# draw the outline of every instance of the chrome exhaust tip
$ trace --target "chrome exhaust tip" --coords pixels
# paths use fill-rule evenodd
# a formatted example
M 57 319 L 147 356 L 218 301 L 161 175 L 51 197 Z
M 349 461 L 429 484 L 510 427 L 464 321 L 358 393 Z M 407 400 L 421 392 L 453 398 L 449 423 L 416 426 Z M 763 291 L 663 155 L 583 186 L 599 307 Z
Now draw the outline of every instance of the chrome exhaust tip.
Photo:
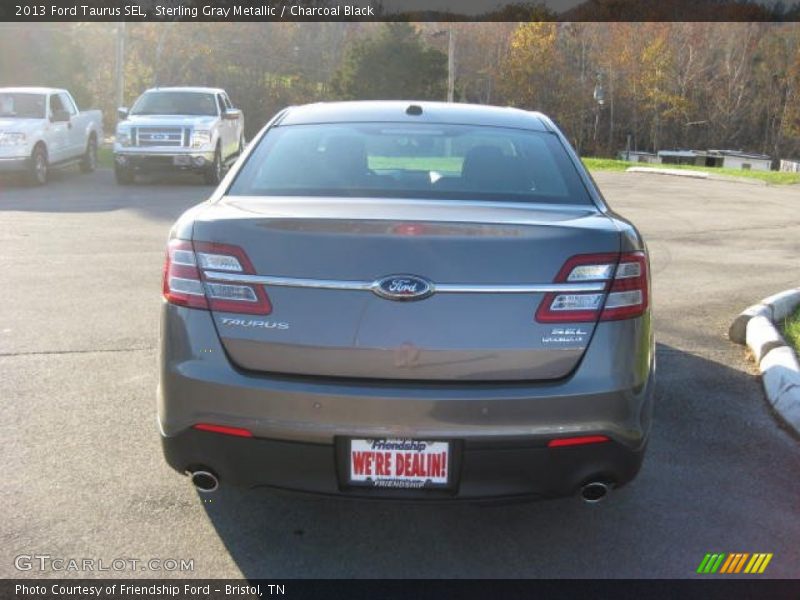
M 196 470 L 189 473 L 192 483 L 199 492 L 204 493 L 211 493 L 216 491 L 219 487 L 219 479 L 213 472 L 206 470 Z
M 593 504 L 598 503 L 605 499 L 610 491 L 610 486 L 603 482 L 591 482 L 583 486 L 580 493 L 582 499 L 587 503 Z

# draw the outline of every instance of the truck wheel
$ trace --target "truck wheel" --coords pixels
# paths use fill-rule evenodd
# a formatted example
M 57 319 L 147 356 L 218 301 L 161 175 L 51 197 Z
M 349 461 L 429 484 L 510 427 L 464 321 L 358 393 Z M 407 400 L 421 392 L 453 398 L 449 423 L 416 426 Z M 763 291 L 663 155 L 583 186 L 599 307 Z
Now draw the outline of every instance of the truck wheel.
M 117 184 L 122 185 L 131 185 L 134 181 L 134 174 L 131 169 L 127 167 L 123 167 L 115 163 L 114 171 Z
M 89 173 L 95 171 L 97 164 L 97 139 L 93 136 L 88 140 L 86 151 L 80 163 L 80 170 L 84 173 Z
M 42 145 L 37 145 L 32 152 L 30 164 L 27 176 L 28 180 L 31 185 L 41 186 L 47 182 L 48 170 L 48 164 L 47 153 L 45 149 Z
M 210 166 L 204 173 L 204 179 L 206 184 L 211 185 L 218 185 L 222 178 L 222 160 L 220 147 L 218 145 L 215 151 L 213 163 Z

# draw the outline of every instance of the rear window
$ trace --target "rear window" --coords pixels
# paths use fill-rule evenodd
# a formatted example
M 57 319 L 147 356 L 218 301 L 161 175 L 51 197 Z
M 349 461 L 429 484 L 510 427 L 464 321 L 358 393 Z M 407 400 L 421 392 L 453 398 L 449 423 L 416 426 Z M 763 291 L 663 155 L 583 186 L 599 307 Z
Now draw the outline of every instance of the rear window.
M 590 199 L 575 169 L 559 139 L 551 133 L 481 126 L 389 123 L 354 123 L 278 126 L 268 132 L 242 168 L 228 193 L 232 195 L 265 196 L 342 196 L 510 201 L 571 204 L 591 204 Z

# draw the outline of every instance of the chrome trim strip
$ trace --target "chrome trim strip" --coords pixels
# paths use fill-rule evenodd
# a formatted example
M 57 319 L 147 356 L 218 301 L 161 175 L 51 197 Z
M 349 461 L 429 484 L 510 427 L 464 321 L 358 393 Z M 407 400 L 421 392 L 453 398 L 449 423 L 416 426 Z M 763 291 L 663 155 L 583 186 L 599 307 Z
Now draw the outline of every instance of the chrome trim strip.
M 210 280 L 217 281 L 234 282 L 277 286 L 356 291 L 371 291 L 375 289 L 376 282 L 313 279 L 252 275 L 237 273 L 205 271 L 205 277 Z M 433 284 L 434 293 L 535 293 L 558 292 L 600 292 L 606 289 L 607 282 L 595 282 L 591 283 L 559 283 L 537 284 Z
M 483 284 L 443 284 L 435 285 L 435 291 L 443 293 L 534 293 L 557 292 L 598 292 L 606 290 L 606 283 L 601 282 L 581 284 L 567 283 L 532 284 L 511 284 L 505 285 Z

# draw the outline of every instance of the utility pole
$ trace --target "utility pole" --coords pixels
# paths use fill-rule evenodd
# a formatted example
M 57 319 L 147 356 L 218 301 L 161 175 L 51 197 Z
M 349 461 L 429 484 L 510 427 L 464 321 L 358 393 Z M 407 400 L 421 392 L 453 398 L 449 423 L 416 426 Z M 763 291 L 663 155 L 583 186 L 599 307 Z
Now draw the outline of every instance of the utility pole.
M 454 99 L 455 63 L 454 64 L 455 42 L 455 33 L 451 25 L 448 31 L 448 77 L 447 102 L 452 103 Z
M 447 30 L 440 30 L 430 33 L 431 37 L 435 37 L 437 38 L 447 33 L 448 37 L 447 70 L 447 94 L 446 101 L 450 103 L 454 101 L 455 67 L 455 33 L 451 24 Z
M 115 75 L 116 81 L 116 99 L 117 107 L 124 106 L 124 71 L 125 49 L 125 21 L 121 21 L 117 23 L 116 40 L 116 71 Z
M 593 93 L 593 98 L 596 102 L 595 111 L 595 118 L 593 132 L 593 139 L 594 147 L 593 151 L 598 155 L 597 142 L 597 138 L 600 116 L 600 112 L 605 102 L 605 93 L 602 81 L 602 73 L 597 70 L 596 77 L 596 84 Z

